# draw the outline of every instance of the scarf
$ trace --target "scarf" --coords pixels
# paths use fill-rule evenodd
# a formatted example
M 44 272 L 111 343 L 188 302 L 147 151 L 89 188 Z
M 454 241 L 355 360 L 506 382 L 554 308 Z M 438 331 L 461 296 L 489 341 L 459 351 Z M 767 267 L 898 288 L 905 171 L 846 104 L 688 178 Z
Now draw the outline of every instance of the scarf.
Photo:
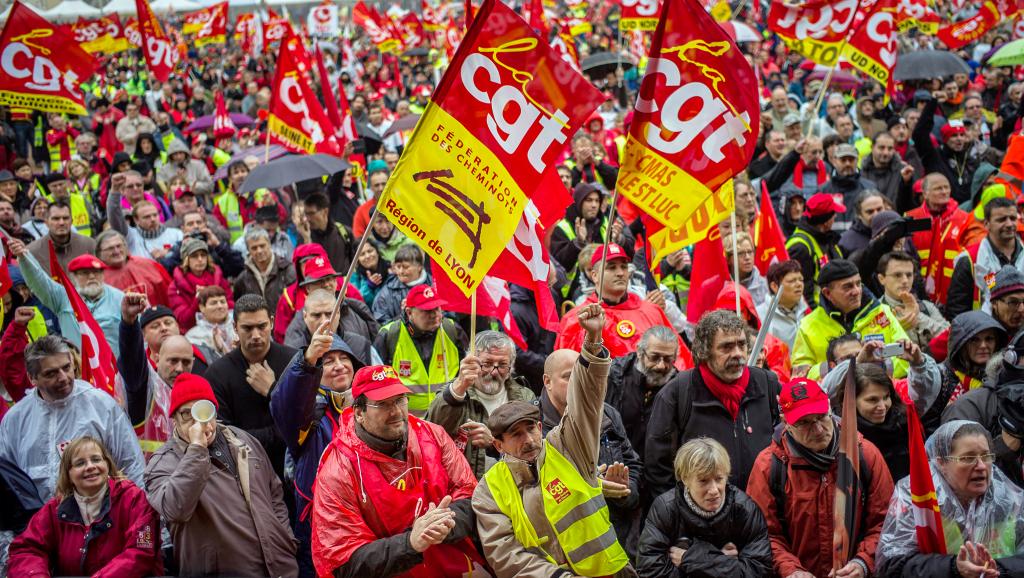
M 143 238 L 151 240 L 156 239 L 163 235 L 167 229 L 165 225 L 161 223 L 157 228 L 152 231 L 148 231 L 137 227 L 136 228 Z
M 699 506 L 693 499 L 688 489 L 684 487 L 683 493 L 684 499 L 687 505 L 695 514 L 704 519 L 708 519 L 712 518 L 720 512 L 724 508 L 726 500 L 724 498 L 716 510 L 712 511 L 708 511 Z
M 949 401 L 951 403 L 958 399 L 961 395 L 978 388 L 982 386 L 983 384 L 981 380 L 958 370 L 953 370 L 958 382 L 951 395 Z
M 748 387 L 750 375 L 749 369 L 745 367 L 742 376 L 734 383 L 726 383 L 722 381 L 705 365 L 701 364 L 699 368 L 702 380 L 711 392 L 725 407 L 735 422 L 738 415 L 740 402 Z
M 800 157 L 793 171 L 793 184 L 799 189 L 803 189 L 804 184 L 804 171 L 806 167 L 804 160 Z M 817 185 L 819 188 L 826 183 L 828 176 L 824 161 L 819 159 L 815 168 L 817 175 Z
M 408 433 L 397 440 L 386 440 L 375 435 L 366 430 L 360 423 L 355 422 L 355 430 L 357 437 L 373 450 L 384 455 L 400 460 L 405 461 L 406 457 L 406 446 Z
M 802 458 L 807 461 L 812 468 L 820 472 L 826 472 L 830 470 L 835 461 L 838 451 L 839 441 L 838 430 L 834 430 L 832 439 L 823 452 L 818 452 L 810 450 L 795 440 L 795 439 L 788 431 L 785 433 L 787 446 L 794 456 Z
M 104 484 L 99 492 L 91 496 L 84 496 L 76 491 L 74 491 L 74 497 L 78 505 L 82 518 L 83 524 L 87 526 L 91 525 L 98 517 L 102 508 L 103 501 L 108 491 L 108 485 Z

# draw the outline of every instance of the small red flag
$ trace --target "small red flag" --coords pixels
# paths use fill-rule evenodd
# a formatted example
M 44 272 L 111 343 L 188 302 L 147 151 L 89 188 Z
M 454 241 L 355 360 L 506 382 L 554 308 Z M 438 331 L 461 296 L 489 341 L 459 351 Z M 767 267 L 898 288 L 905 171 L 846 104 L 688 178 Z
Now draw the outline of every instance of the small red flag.
M 236 133 L 237 129 L 226 108 L 222 91 L 217 91 L 215 98 L 216 109 L 213 126 L 215 139 L 218 140 L 231 137 Z
M 335 97 L 330 82 L 329 75 L 323 60 L 323 56 L 318 43 L 314 48 L 314 57 L 315 63 L 320 79 L 320 84 L 325 107 L 325 111 L 333 127 L 333 131 L 341 142 L 342 147 L 344 147 L 344 142 L 341 132 L 343 126 L 343 122 L 337 99 Z
M 755 223 L 755 233 L 754 246 L 758 248 L 755 265 L 762 275 L 767 275 L 768 269 L 773 263 L 783 261 L 789 258 L 785 245 L 786 239 L 780 226 L 765 183 L 762 181 L 762 188 L 760 208 L 758 217 Z
M 493 317 L 497 319 L 508 336 L 521 348 L 526 349 L 527 345 L 511 313 L 511 299 L 507 283 L 500 279 L 487 275 L 478 285 L 476 291 L 477 301 L 476 314 L 480 316 Z M 446 301 L 445 310 L 468 314 L 472 313 L 471 297 L 466 297 L 461 289 L 453 283 L 447 275 L 437 275 L 435 279 L 437 295 Z
M 698 284 L 699 290 L 689 292 L 686 315 L 690 321 L 696 323 L 705 312 L 711 310 L 717 296 L 726 282 L 731 279 L 719 227 L 712 225 L 704 239 L 695 244 L 692 257 L 691 284 Z
M 923 429 L 913 404 L 907 404 L 910 473 L 909 478 L 912 508 L 916 529 L 918 551 L 923 554 L 947 554 L 946 543 L 940 510 L 924 442 Z
M 153 13 L 147 0 L 136 0 L 136 7 L 139 18 L 138 23 L 143 50 L 147 64 L 155 79 L 162 83 L 167 81 L 178 62 L 179 53 L 173 45 L 171 40 L 164 32 L 159 22 Z

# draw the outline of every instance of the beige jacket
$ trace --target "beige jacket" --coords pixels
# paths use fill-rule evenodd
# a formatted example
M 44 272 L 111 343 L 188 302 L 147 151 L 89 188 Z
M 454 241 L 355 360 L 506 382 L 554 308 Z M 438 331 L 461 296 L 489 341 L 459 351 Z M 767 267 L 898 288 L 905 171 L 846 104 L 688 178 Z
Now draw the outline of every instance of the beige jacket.
M 606 349 L 601 352 L 600 357 L 592 355 L 584 349 L 571 374 L 568 387 L 567 406 L 561 422 L 547 434 L 546 440 L 572 463 L 589 483 L 596 485 L 601 422 L 611 360 Z M 560 569 L 543 557 L 525 550 L 515 538 L 510 517 L 502 514 L 485 479 L 476 487 L 472 502 L 477 518 L 478 535 L 488 562 L 499 578 L 549 578 L 557 574 Z M 541 490 L 530 467 L 526 464 L 509 462 L 508 466 L 521 493 L 525 510 L 539 537 L 548 539 L 544 549 L 560 564 L 566 564 L 567 560 L 551 524 L 544 514 Z M 636 577 L 636 572 L 630 564 L 617 573 L 616 577 Z M 538 471 L 544 462 L 546 451 L 542 451 L 535 466 Z

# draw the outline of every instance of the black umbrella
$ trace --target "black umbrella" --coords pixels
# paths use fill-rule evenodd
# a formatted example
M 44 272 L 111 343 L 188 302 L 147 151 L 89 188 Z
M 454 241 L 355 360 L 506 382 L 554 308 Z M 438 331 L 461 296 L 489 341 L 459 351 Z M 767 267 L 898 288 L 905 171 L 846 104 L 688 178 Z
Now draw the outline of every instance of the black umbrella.
M 959 73 L 970 73 L 970 68 L 962 58 L 948 51 L 942 50 L 922 50 L 899 55 L 894 74 L 895 81 L 920 80 L 927 80 L 950 77 Z
M 412 57 L 427 56 L 429 53 L 429 48 L 425 46 L 418 46 L 405 51 L 403 54 L 404 57 Z
M 626 71 L 636 65 L 631 56 L 607 52 L 600 52 L 587 57 L 580 63 L 582 71 L 589 74 L 591 77 L 600 76 L 604 76 L 610 73 L 614 73 L 619 65 Z
M 324 154 L 314 154 L 310 155 L 296 155 L 283 157 L 257 167 L 248 175 L 237 194 L 244 194 L 262 188 L 277 189 L 304 180 L 335 174 L 347 170 L 351 165 L 342 158 Z
M 384 133 L 383 137 L 386 138 L 397 132 L 405 131 L 413 129 L 419 120 L 421 115 L 412 113 L 414 114 L 408 114 L 394 121 Z

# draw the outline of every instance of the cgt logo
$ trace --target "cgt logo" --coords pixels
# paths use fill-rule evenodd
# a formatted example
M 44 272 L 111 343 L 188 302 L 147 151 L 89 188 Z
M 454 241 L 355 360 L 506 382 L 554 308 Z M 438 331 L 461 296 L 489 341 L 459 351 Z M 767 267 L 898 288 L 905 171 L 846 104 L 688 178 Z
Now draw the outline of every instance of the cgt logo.
M 50 55 L 50 49 L 34 44 L 32 40 L 52 37 L 54 31 L 50 29 L 36 29 L 28 33 L 12 38 L 10 43 L 0 53 L 0 68 L 6 74 L 15 79 L 32 79 L 24 84 L 30 89 L 56 93 L 62 89 L 74 95 L 80 94 L 76 88 L 79 76 L 73 71 L 69 70 L 63 73 L 46 55 Z M 33 48 L 38 51 L 39 55 L 33 52 Z
M 556 503 L 560 503 L 569 498 L 572 492 L 568 488 L 559 478 L 556 478 L 549 483 L 548 483 L 545 489 L 549 493 Z

